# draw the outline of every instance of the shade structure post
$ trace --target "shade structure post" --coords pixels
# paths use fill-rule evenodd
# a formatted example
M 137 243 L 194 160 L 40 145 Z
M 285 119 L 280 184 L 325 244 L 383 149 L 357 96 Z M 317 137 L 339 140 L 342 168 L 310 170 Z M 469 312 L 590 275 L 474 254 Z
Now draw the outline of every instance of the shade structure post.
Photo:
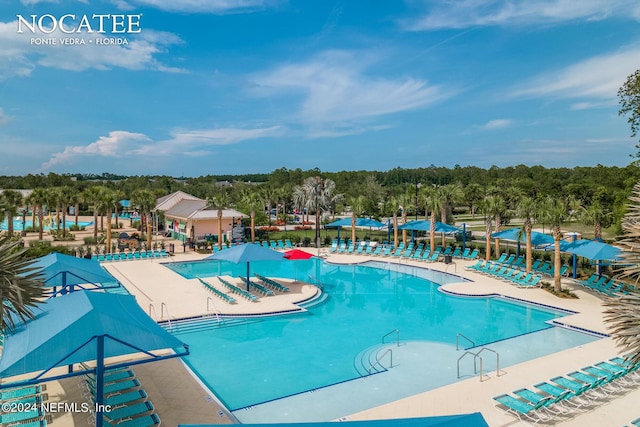
M 574 253 L 573 252 L 572 259 L 572 278 L 575 279 L 576 279 L 577 275 L 577 255 Z M 577 240 L 576 235 L 574 232 L 572 241 L 576 242 L 575 241 Z
M 104 336 L 97 336 L 96 382 L 95 410 L 96 427 L 103 427 L 103 416 L 104 408 L 103 409 L 104 396 Z
M 462 243 L 462 248 L 463 250 L 466 249 L 466 223 L 463 223 L 462 226 L 463 226 Z
M 247 262 L 247 273 L 246 271 L 247 277 L 247 292 L 251 291 L 250 290 L 250 262 Z

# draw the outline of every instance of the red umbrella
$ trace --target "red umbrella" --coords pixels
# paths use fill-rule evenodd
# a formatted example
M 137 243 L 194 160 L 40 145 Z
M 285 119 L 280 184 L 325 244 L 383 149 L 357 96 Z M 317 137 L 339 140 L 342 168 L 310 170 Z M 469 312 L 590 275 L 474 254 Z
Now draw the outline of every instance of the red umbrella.
M 314 256 L 310 253 L 299 249 L 291 249 L 291 250 L 284 252 L 284 258 L 290 260 L 306 260 Z M 297 283 L 297 273 L 294 264 L 294 279 Z
M 310 258 L 314 255 L 310 253 L 299 249 L 292 249 L 284 252 L 284 258 L 291 260 L 305 260 Z

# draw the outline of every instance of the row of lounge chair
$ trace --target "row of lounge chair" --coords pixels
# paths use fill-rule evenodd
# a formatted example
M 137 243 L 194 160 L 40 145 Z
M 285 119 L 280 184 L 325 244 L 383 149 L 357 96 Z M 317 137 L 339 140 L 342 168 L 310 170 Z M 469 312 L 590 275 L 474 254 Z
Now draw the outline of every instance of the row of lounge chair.
M 294 246 L 291 242 L 289 238 L 284 240 L 274 240 L 258 242 L 255 242 L 255 244 L 259 244 L 264 247 L 266 247 L 277 250 L 282 250 L 294 248 Z
M 493 397 L 494 405 L 497 409 L 515 416 L 520 420 L 525 419 L 534 423 L 551 421 L 560 416 L 570 414 L 575 409 L 595 403 L 600 399 L 614 393 L 624 391 L 628 388 L 636 388 L 640 378 L 638 371 L 640 364 L 631 364 L 621 357 L 616 357 L 609 360 L 590 365 L 562 376 L 557 376 L 545 381 L 534 384 L 532 388 L 520 388 L 510 393 Z
M 108 426 L 131 427 L 148 427 L 160 425 L 160 419 L 146 392 L 141 386 L 132 369 L 128 367 L 104 371 L 104 404 L 108 406 L 110 410 L 103 412 L 104 424 Z M 81 385 L 84 389 L 83 396 L 95 406 L 96 382 L 94 374 L 86 374 Z M 84 369 L 90 369 L 87 365 L 82 364 Z
M 91 258 L 100 262 L 111 262 L 133 260 L 143 259 L 160 258 L 164 258 L 168 257 L 168 253 L 164 250 L 152 250 L 146 251 L 141 251 L 127 252 L 111 253 L 94 255 L 93 254 Z
M 374 256 L 402 258 L 433 262 L 437 261 L 446 256 L 450 256 L 453 258 L 472 259 L 476 259 L 480 252 L 476 249 L 465 248 L 464 251 L 459 247 L 454 248 L 450 246 L 443 248 L 439 246 L 432 252 L 430 248 L 423 243 L 416 244 L 412 241 L 406 245 L 403 241 L 396 247 L 374 243 L 367 241 L 351 242 L 339 241 L 335 238 L 329 251 L 332 253 L 337 253 L 358 254 Z
M 256 274 L 255 276 L 259 281 L 249 280 L 249 288 L 265 296 L 273 296 L 277 292 L 288 292 L 289 288 L 273 280 L 263 276 Z M 221 277 L 217 277 L 217 280 L 225 287 L 227 291 L 245 298 L 253 302 L 257 301 L 257 297 L 244 289 L 233 284 Z M 234 304 L 238 302 L 233 296 L 219 289 L 213 284 L 199 277 L 197 277 L 201 284 L 210 292 L 224 301 L 230 304 Z M 243 276 L 237 276 L 241 283 L 245 289 L 247 285 L 247 278 Z
M 237 286 L 218 276 L 217 278 L 219 282 L 223 284 L 226 288 L 232 292 L 249 300 L 252 302 L 257 302 L 258 298 L 256 296 L 245 290 L 240 288 Z
M 613 298 L 618 298 L 630 294 L 626 284 L 620 281 L 613 279 L 611 279 L 607 276 L 595 273 L 586 280 L 575 280 L 575 282 L 585 288 Z
M 526 268 L 526 259 L 523 255 L 517 256 L 513 254 L 502 253 L 500 257 L 495 262 L 512 267 L 516 267 L 522 269 Z M 544 261 L 540 259 L 535 259 L 532 264 L 532 271 L 543 275 L 552 276 L 554 275 L 554 264 L 550 261 Z M 562 265 L 560 272 L 561 276 L 566 276 L 569 272 L 569 265 Z
M 532 272 L 527 273 L 527 272 L 517 267 L 510 267 L 509 265 L 494 261 L 489 261 L 479 260 L 473 265 L 467 267 L 467 268 L 476 272 L 490 276 L 494 278 L 506 281 L 520 288 L 537 288 L 541 287 L 542 275 Z
M 0 400 L 3 404 L 0 413 L 0 425 L 5 426 L 10 426 L 17 425 L 31 427 L 42 427 L 51 422 L 51 417 L 45 413 L 46 405 L 43 404 L 48 398 L 45 385 L 33 385 L 29 386 L 11 388 L 0 391 Z
M 274 290 L 275 291 L 284 292 L 288 292 L 290 289 L 287 287 L 274 280 L 258 274 L 254 272 L 254 276 L 259 280 L 266 286 Z

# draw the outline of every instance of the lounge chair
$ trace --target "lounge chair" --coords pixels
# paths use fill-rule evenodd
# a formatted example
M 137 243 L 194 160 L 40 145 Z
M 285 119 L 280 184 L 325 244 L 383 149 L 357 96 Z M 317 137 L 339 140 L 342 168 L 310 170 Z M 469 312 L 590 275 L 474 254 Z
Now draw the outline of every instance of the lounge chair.
M 514 262 L 516 257 L 515 254 L 511 254 L 505 261 L 502 262 L 505 264 L 510 265 Z
M 568 403 L 577 408 L 581 407 L 587 403 L 579 398 L 574 398 L 577 396 L 573 390 L 556 385 L 546 382 L 541 382 L 533 385 L 534 387 L 555 398 L 562 398 L 562 402 Z
M 45 390 L 45 386 L 35 385 L 31 386 L 11 388 L 4 390 L 0 391 L 0 400 L 4 401 L 7 400 L 16 399 L 38 394 Z
M 500 257 L 496 260 L 496 262 L 503 263 L 505 262 L 508 256 L 508 254 L 506 253 L 502 253 Z
M 428 246 L 423 252 L 421 257 L 420 258 L 421 261 L 428 261 L 430 257 L 430 249 Z
M 540 259 L 536 259 L 532 264 L 532 270 L 538 270 L 541 264 L 542 264 L 542 260 Z
M 419 244 L 415 251 L 414 252 L 411 257 L 413 259 L 417 259 L 419 260 L 422 256 L 422 255 L 424 248 L 424 244 Z
M 348 247 L 347 251 L 345 252 L 350 254 L 354 253 L 355 249 L 355 243 L 353 242 L 351 242 Z
M 44 414 L 38 409 L 30 409 L 28 410 L 7 412 L 0 414 L 0 423 L 3 425 L 9 425 L 22 424 L 22 422 L 32 420 L 39 420 L 44 418 Z M 28 406 L 31 408 L 31 405 Z
M 439 250 L 437 250 L 426 260 L 429 262 L 434 262 L 438 261 L 438 259 L 441 254 Z
M 290 249 L 294 247 L 291 241 L 289 240 L 291 239 L 285 239 L 284 244 L 285 244 L 285 248 Z
M 270 240 L 269 243 L 269 247 L 272 249 L 277 249 L 277 242 L 274 240 Z
M 122 420 L 133 419 L 138 416 L 154 411 L 154 408 L 151 402 L 147 401 L 145 402 L 137 403 L 129 405 L 122 406 L 118 408 L 113 408 L 109 411 L 104 411 L 104 417 L 110 420 L 110 422 L 113 422 Z
M 333 239 L 331 245 L 329 252 L 333 253 L 337 252 L 338 248 L 338 243 L 339 243 L 337 239 Z
M 362 254 L 368 244 L 368 242 L 364 241 L 360 241 L 355 251 L 356 254 Z
M 471 250 L 472 249 L 468 248 L 469 247 L 465 248 L 461 256 L 463 258 L 469 258 L 469 257 Z
M 474 264 L 466 267 L 466 268 L 474 270 L 476 270 L 482 267 L 485 261 L 483 260 L 479 260 Z
M 462 256 L 462 251 L 460 247 L 456 247 L 452 254 L 453 258 L 461 258 Z
M 382 251 L 381 256 L 385 257 L 390 256 L 391 252 L 392 252 L 393 248 L 392 246 L 388 246 Z
M 453 254 L 452 253 L 452 248 L 451 246 L 447 246 L 442 253 L 444 256 L 449 255 Z
M 338 252 L 339 253 L 345 253 L 347 248 L 346 243 L 347 242 L 341 241 L 339 245 Z
M 283 241 L 281 240 L 277 240 L 277 249 L 285 249 L 285 246 Z
M 524 256 L 520 255 L 520 256 L 515 259 L 515 260 L 511 265 L 511 267 L 521 267 L 525 265 L 526 261 Z
M 404 242 L 401 242 L 395 250 L 391 255 L 391 256 L 395 257 L 399 257 L 404 250 L 405 250 L 405 246 Z
M 575 398 L 583 395 L 588 402 L 592 402 L 594 400 L 585 394 L 592 389 L 592 384 L 583 383 L 561 376 L 557 376 L 550 379 L 552 382 L 557 384 L 561 387 L 571 390 Z
M 415 245 L 413 244 L 415 243 L 410 243 L 404 251 L 400 255 L 401 257 L 406 258 L 410 257 L 410 256 L 413 251 Z
M 149 427 L 156 426 L 160 425 L 161 421 L 157 414 L 153 413 L 151 414 L 142 416 L 126 420 L 122 420 L 117 422 L 118 423 L 109 422 L 108 419 L 105 419 L 105 425 L 109 426 L 126 427 Z
M 537 288 L 541 287 L 541 276 L 539 275 L 535 275 L 527 280 L 526 278 L 521 280 L 514 280 L 514 282 L 518 288 Z
M 545 407 L 552 398 L 544 399 L 535 404 L 531 404 L 508 394 L 503 394 L 498 396 L 493 397 L 495 408 L 501 409 L 505 412 L 516 416 L 520 420 L 524 417 L 536 423 L 540 421 L 545 421 L 550 420 L 550 417 L 540 410 Z
M 477 249 L 473 249 L 473 251 L 465 258 L 470 259 L 477 259 L 479 256 L 479 250 Z
M 555 405 L 562 402 L 570 392 L 569 390 L 556 396 L 552 396 L 547 394 L 544 395 L 531 390 L 527 388 L 522 388 L 514 391 L 512 393 L 520 398 L 529 402 L 533 405 L 536 405 L 542 402 L 545 409 L 546 410 L 553 413 L 566 413 L 566 410 L 560 405 Z
M 375 256 L 379 256 L 382 252 L 383 249 L 383 245 L 379 244 L 378 244 L 375 249 L 371 254 L 371 255 Z

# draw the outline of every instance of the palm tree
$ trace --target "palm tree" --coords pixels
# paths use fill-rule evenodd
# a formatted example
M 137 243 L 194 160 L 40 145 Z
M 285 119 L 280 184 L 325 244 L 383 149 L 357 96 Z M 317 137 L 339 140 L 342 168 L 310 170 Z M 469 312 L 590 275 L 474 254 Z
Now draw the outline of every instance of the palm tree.
M 39 240 L 43 240 L 43 230 L 44 212 L 44 208 L 46 201 L 46 192 L 44 188 L 35 188 L 29 197 L 31 199 L 31 203 L 35 205 L 34 213 L 37 209 L 38 222 L 38 226 Z M 35 228 L 35 220 L 33 223 Z
M 475 218 L 476 209 L 477 207 L 477 203 L 481 201 L 483 197 L 483 193 L 482 188 L 479 184 L 475 183 L 469 183 L 464 189 L 464 198 L 469 204 L 471 212 L 472 218 Z
M 255 222 L 256 210 L 262 206 L 264 206 L 261 199 L 258 194 L 254 191 L 246 191 L 242 197 L 241 204 L 250 212 L 251 230 L 251 242 L 254 243 L 255 241 Z
M 222 225 L 223 217 L 223 210 L 230 204 L 230 199 L 227 193 L 222 189 L 220 189 L 217 195 L 207 198 L 208 205 L 213 208 L 217 210 L 218 236 L 218 249 L 221 250 L 222 249 L 223 237 Z
M 448 223 L 447 219 L 455 204 L 460 202 L 464 197 L 464 192 L 461 186 L 457 184 L 448 184 L 448 185 L 437 187 L 437 192 L 442 202 L 440 219 L 442 223 Z
M 602 234 L 603 222 L 610 216 L 610 212 L 608 212 L 604 209 L 600 203 L 596 202 L 586 208 L 580 205 L 580 212 L 579 216 L 583 223 L 588 226 L 594 226 L 594 240 L 598 241 L 602 241 Z
M 277 204 L 278 198 L 278 193 L 276 189 L 269 187 L 264 187 L 261 192 L 262 198 L 266 206 L 267 206 L 268 224 L 271 225 L 271 214 L 272 204 L 275 203 Z M 308 215 L 308 209 L 307 212 Z
M 107 220 L 106 237 L 106 242 L 107 252 L 109 253 L 112 251 L 111 246 L 111 237 L 112 223 L 111 221 L 113 210 L 119 199 L 118 198 L 116 192 L 110 189 L 105 189 L 102 193 L 100 203 L 104 209 L 106 213 Z
M 526 237 L 526 272 L 529 273 L 532 269 L 532 243 L 531 236 L 533 225 L 533 219 L 536 215 L 538 208 L 537 204 L 531 197 L 524 197 L 519 200 L 515 210 L 518 217 L 522 218 L 524 222 L 523 225 Z
M 94 234 L 94 239 L 97 239 L 98 227 L 97 217 L 99 209 L 99 203 L 101 196 L 101 192 L 104 187 L 96 186 L 92 186 L 84 190 L 83 195 L 83 199 L 88 203 L 92 205 L 93 216 Z
M 554 288 L 556 292 L 562 292 L 560 271 L 561 267 L 561 257 L 560 242 L 562 237 L 561 226 L 562 222 L 567 218 L 568 214 L 567 208 L 563 201 L 555 198 L 548 198 L 541 206 L 542 210 L 540 214 L 552 228 L 552 232 L 554 239 Z
M 25 257 L 26 249 L 19 248 L 17 241 L 11 241 L 9 237 L 2 237 L 0 243 L 0 330 L 4 333 L 14 330 L 18 320 L 24 322 L 34 318 L 33 310 L 44 297 L 44 291 L 40 269 L 34 269 L 32 265 L 33 261 Z
M 56 231 L 59 232 L 60 225 L 59 220 L 59 191 L 57 187 L 51 187 L 45 189 L 45 203 L 52 221 L 54 221 L 52 213 L 55 209 L 55 219 Z
M 442 198 L 440 198 L 435 189 L 431 188 L 425 195 L 425 209 L 430 212 L 430 249 L 433 253 L 436 249 L 435 245 L 436 221 L 436 213 L 441 210 L 442 206 Z
M 18 214 L 18 209 L 23 203 L 23 197 L 21 193 L 17 191 L 13 190 L 4 190 L 1 195 L 3 200 L 4 214 L 7 218 L 8 224 L 8 228 L 7 228 L 9 237 L 13 237 L 14 229 L 13 218 Z
M 413 195 L 408 193 L 404 193 L 399 195 L 399 202 L 401 211 L 401 217 L 403 225 L 407 223 L 407 214 L 410 209 L 412 209 L 415 204 L 415 200 Z M 406 246 L 407 238 L 407 230 L 402 229 L 402 241 Z
M 156 198 L 153 192 L 148 189 L 140 189 L 134 191 L 131 195 L 131 201 L 132 205 L 136 206 L 144 217 L 144 221 L 146 225 L 147 249 L 151 249 L 152 245 L 152 225 L 151 214 L 156 205 Z
M 332 205 L 342 198 L 342 194 L 335 194 L 335 182 L 329 179 L 324 179 L 319 176 L 306 178 L 301 186 L 295 186 L 293 195 L 294 203 L 298 206 L 304 206 L 307 210 L 314 209 L 316 218 L 316 246 L 320 249 L 320 226 L 321 212 L 325 211 L 329 211 Z
M 75 204 L 76 196 L 75 197 L 76 191 L 68 186 L 63 186 L 58 188 L 58 202 L 60 205 L 62 213 L 62 230 L 63 236 L 66 235 L 66 217 L 67 211 L 69 206 Z
M 364 211 L 366 202 L 366 196 L 360 195 L 356 197 L 351 197 L 347 200 L 351 208 L 352 214 L 351 228 L 352 228 L 351 232 L 352 236 L 352 242 L 356 242 L 356 220 L 359 214 L 360 214 Z
M 121 206 L 120 201 L 124 199 L 125 195 L 123 191 L 118 189 L 114 190 L 116 201 L 116 203 L 114 206 L 115 210 L 114 214 L 115 220 L 115 227 L 120 229 L 119 224 L 119 207 Z
M 506 209 L 504 200 L 498 195 L 487 195 L 482 201 L 481 208 L 485 216 L 485 241 L 486 249 L 485 260 L 491 260 L 491 243 L 490 243 L 492 231 L 492 224 L 494 220 L 496 223 L 496 228 L 499 228 L 500 220 L 500 216 Z M 496 257 L 499 253 L 499 240 L 496 238 Z

